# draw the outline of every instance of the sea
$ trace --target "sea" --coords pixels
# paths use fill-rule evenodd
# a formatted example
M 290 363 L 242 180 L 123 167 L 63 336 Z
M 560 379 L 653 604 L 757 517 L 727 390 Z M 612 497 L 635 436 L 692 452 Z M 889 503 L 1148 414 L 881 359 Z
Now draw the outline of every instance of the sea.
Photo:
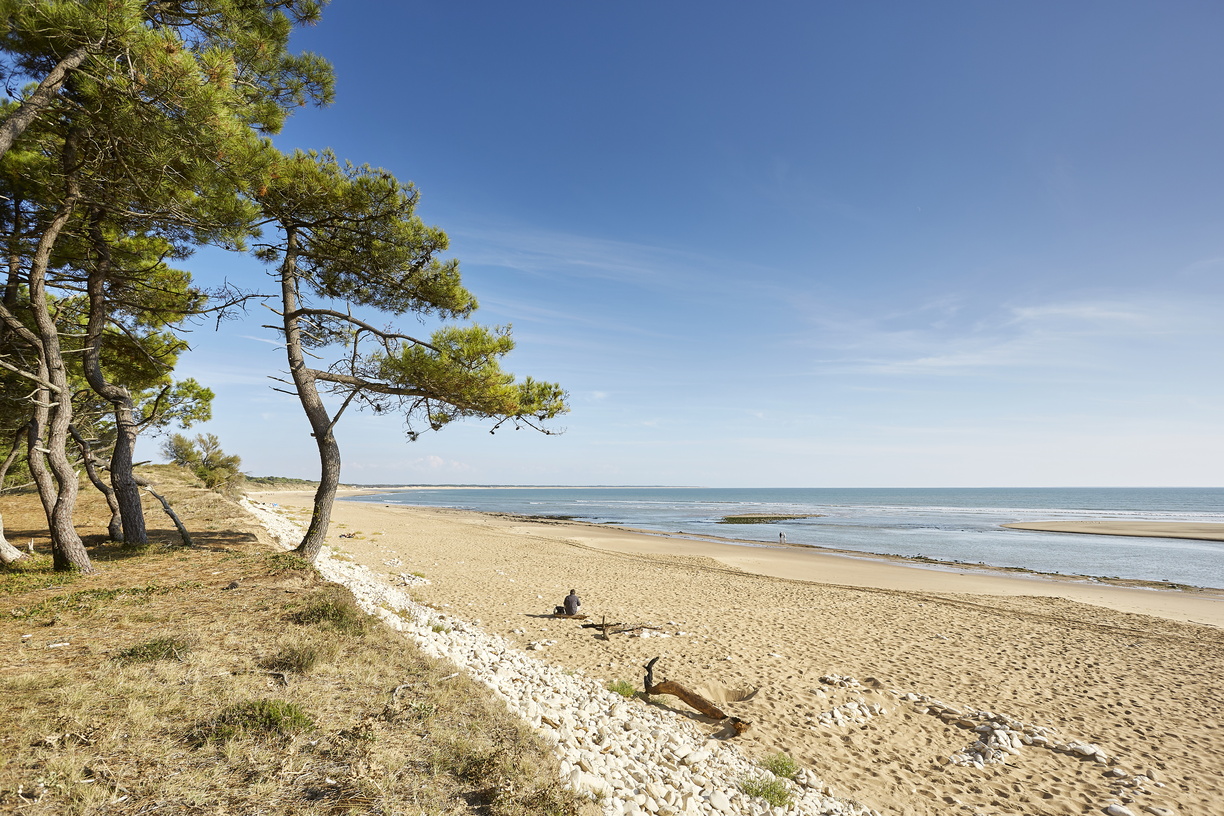
M 777 543 L 782 532 L 789 543 L 973 565 L 977 564 L 1075 576 L 1134 579 L 1219 588 L 1224 587 L 1224 542 L 1023 531 L 1000 527 L 1004 523 L 1077 519 L 1224 523 L 1224 488 L 722 488 L 674 487 L 440 487 L 400 489 L 348 499 L 353 501 L 451 508 L 547 517 L 564 517 L 586 522 L 629 527 L 697 538 L 742 539 L 747 547 Z M 724 524 L 725 516 L 783 514 L 816 516 L 761 524 Z

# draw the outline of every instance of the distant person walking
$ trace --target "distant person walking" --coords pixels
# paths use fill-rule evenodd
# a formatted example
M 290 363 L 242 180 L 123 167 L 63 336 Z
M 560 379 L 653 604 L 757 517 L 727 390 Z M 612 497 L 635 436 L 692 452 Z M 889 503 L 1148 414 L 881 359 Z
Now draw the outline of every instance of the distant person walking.
M 780 532 L 779 535 L 779 543 L 782 544 L 786 544 L 786 537 L 784 532 Z
M 571 616 L 577 615 L 581 607 L 581 603 L 580 599 L 577 595 L 575 589 L 571 589 L 569 595 L 566 596 L 563 602 L 563 606 L 565 614 Z

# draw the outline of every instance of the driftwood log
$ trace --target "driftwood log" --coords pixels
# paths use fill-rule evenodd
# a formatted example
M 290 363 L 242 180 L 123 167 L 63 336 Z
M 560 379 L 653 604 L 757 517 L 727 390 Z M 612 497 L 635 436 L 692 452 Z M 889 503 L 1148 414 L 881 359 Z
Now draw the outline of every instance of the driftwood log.
M 608 622 L 605 614 L 600 623 L 593 623 L 583 624 L 583 628 L 589 628 L 598 630 L 597 638 L 603 640 L 610 640 L 609 635 L 635 632 L 648 629 L 658 631 L 660 627 L 649 624 L 641 624 L 613 622 Z
M 645 666 L 646 674 L 644 680 L 644 687 L 647 695 L 665 694 L 674 696 L 709 718 L 719 721 L 733 729 L 735 735 L 743 734 L 752 724 L 735 716 L 729 716 L 713 703 L 695 692 L 678 683 L 664 679 L 655 684 L 653 674 L 654 666 L 661 657 L 654 657 Z

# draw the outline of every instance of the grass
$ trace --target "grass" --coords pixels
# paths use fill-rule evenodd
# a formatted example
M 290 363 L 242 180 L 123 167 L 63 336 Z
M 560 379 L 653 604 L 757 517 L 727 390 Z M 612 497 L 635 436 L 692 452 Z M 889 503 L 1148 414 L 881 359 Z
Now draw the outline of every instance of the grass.
M 0 595 L 9 595 L 30 592 L 41 589 L 68 585 L 78 580 L 82 576 L 73 572 L 55 572 L 52 568 L 52 558 L 48 555 L 37 555 L 22 559 L 0 570 Z
M 325 656 L 324 650 L 313 644 L 290 644 L 283 647 L 273 655 L 260 662 L 261 666 L 272 671 L 283 672 L 291 672 L 302 675 L 308 674 L 317 667 Z
M 635 685 L 629 681 L 621 680 L 617 680 L 608 683 L 607 687 L 609 691 L 614 692 L 626 698 L 633 698 L 637 692 Z
M 307 625 L 325 625 L 349 635 L 364 635 L 371 627 L 370 618 L 358 608 L 351 596 L 344 590 L 328 588 L 320 591 L 308 599 L 306 607 L 292 616 L 294 622 Z
M 776 777 L 760 777 L 758 778 L 746 778 L 740 781 L 740 789 L 747 795 L 763 799 L 772 807 L 787 807 L 793 803 L 793 798 L 786 785 L 785 781 Z
M 231 705 L 193 730 L 189 738 L 197 746 L 207 743 L 225 743 L 244 737 L 260 739 L 270 739 L 276 737 L 288 737 L 314 729 L 314 720 L 296 703 L 273 699 L 259 699 Z
M 151 583 L 143 587 L 129 587 L 81 590 L 73 593 L 49 598 L 28 607 L 17 607 L 10 610 L 9 614 L 15 619 L 24 620 L 50 617 L 53 621 L 63 613 L 89 614 L 103 604 L 122 599 L 126 601 L 144 602 L 151 596 L 180 592 L 185 589 L 197 587 L 199 583 L 188 582 L 167 586 Z
M 761 767 L 780 778 L 794 780 L 800 769 L 798 763 L 790 756 L 781 752 L 764 757 L 758 763 Z
M 512 816 L 581 816 L 594 807 L 561 787 L 557 757 L 487 690 L 420 652 L 410 641 L 361 614 L 347 593 L 323 581 L 316 571 L 272 550 L 263 533 L 229 500 L 167 470 L 141 470 L 169 498 L 199 544 L 191 550 L 158 546 L 177 543 L 177 534 L 156 503 L 146 506 L 152 546 L 144 553 L 130 553 L 104 540 L 107 511 L 99 495 L 83 488 L 77 521 L 98 573 L 89 577 L 52 573 L 42 511 L 35 494 L 0 495 L 0 507 L 11 542 L 33 541 L 39 558 L 16 569 L 0 569 L 0 642 L 12 644 L 0 680 L 0 739 L 10 748 L 0 766 L 0 812 L 32 816 L 158 813 L 277 816 L 356 813 Z
M 123 664 L 146 663 L 161 660 L 170 660 L 181 661 L 187 653 L 191 651 L 193 644 L 185 638 L 177 636 L 170 636 L 149 640 L 124 649 L 117 653 L 113 659 L 118 663 Z
M 314 571 L 314 566 L 309 561 L 290 552 L 281 552 L 266 553 L 265 559 L 270 568 L 283 571 Z

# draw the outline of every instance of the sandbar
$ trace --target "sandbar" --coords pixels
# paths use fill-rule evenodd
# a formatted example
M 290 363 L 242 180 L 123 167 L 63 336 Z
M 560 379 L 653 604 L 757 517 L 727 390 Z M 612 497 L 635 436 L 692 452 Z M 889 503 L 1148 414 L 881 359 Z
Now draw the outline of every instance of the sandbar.
M 1101 520 L 1062 520 L 1052 521 L 1009 523 L 1000 526 L 1013 529 L 1050 532 L 1187 539 L 1216 541 L 1224 541 L 1224 523 L 1192 522 L 1168 522 Z

